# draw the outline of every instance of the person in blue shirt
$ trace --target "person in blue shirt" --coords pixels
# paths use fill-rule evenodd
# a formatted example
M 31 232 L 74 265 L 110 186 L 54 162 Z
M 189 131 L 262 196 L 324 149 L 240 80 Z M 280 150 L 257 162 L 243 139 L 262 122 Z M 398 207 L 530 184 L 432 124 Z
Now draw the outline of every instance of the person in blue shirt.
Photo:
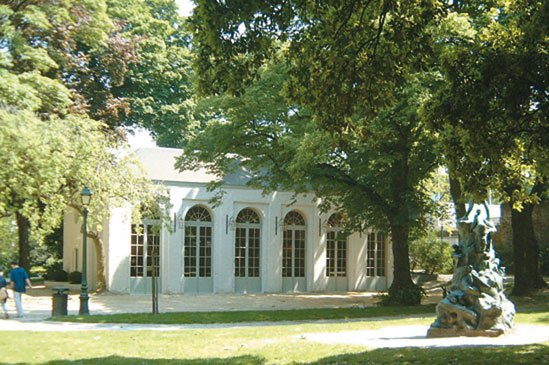
M 6 302 L 8 298 L 7 286 L 8 284 L 7 280 L 3 277 L 3 268 L 0 268 L 0 305 L 2 308 L 3 314 L 5 319 L 9 319 L 9 315 L 6 306 Z
M 26 284 L 31 288 L 33 288 L 27 273 L 17 262 L 13 261 L 11 264 L 12 269 L 10 272 L 10 280 L 12 283 L 12 288 L 14 296 L 14 299 L 17 311 L 17 318 L 22 318 L 24 314 L 22 300 L 22 294 L 26 292 Z

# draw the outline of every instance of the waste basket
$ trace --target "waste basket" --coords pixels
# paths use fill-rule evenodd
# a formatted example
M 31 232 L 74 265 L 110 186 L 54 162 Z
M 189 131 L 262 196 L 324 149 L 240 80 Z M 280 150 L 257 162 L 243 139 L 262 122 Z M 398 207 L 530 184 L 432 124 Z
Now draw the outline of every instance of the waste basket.
M 52 288 L 53 292 L 52 299 L 52 317 L 59 316 L 66 316 L 68 313 L 67 307 L 68 305 L 68 288 Z

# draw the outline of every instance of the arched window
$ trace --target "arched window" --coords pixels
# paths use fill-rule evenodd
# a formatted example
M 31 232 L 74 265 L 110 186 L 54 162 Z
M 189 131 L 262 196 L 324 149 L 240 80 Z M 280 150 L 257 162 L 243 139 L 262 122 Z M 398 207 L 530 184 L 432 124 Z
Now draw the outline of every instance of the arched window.
M 339 213 L 334 213 L 328 220 L 327 224 L 328 228 L 327 233 L 326 262 L 326 276 L 331 277 L 345 277 L 347 274 L 347 237 L 342 233 L 344 217 Z
M 212 220 L 210 212 L 205 208 L 201 206 L 195 206 L 188 211 L 185 217 L 185 230 L 184 253 L 184 265 L 183 272 L 185 277 L 211 277 L 212 238 Z
M 284 217 L 283 244 L 283 258 L 282 277 L 305 277 L 305 236 L 306 228 L 305 221 L 302 215 L 296 211 L 291 211 Z
M 255 211 L 249 208 L 244 208 L 238 215 L 236 219 L 235 246 L 235 277 L 260 277 L 260 217 Z
M 210 222 L 212 221 L 211 216 L 208 210 L 205 208 L 201 206 L 195 206 L 188 211 L 185 217 L 185 221 L 188 222 Z
M 249 208 L 248 208 L 241 210 L 237 217 L 236 221 L 237 225 L 238 223 L 243 224 L 260 224 L 260 219 L 258 214 L 253 210 Z

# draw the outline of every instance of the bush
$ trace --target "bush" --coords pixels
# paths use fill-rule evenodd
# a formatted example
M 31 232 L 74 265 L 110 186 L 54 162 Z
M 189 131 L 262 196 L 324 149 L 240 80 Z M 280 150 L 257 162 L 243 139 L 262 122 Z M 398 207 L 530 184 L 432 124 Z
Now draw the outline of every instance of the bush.
M 419 305 L 421 304 L 421 300 L 426 294 L 423 288 L 417 285 L 414 285 L 410 287 L 397 287 L 395 288 L 391 286 L 386 294 L 375 296 L 379 300 L 378 305 L 383 306 L 408 306 Z
M 59 273 L 63 270 L 62 261 L 53 260 L 47 265 L 46 266 L 46 272 L 45 277 L 47 280 L 62 281 L 66 281 L 67 279 L 63 280 L 59 280 L 55 278 L 59 276 L 64 274 Z
M 442 274 L 451 274 L 453 269 L 453 250 L 449 243 L 444 241 L 437 237 L 437 233 L 431 232 L 426 234 L 426 235 L 415 240 L 410 243 L 410 258 L 412 270 L 421 269 L 427 274 L 433 274 L 437 273 Z
M 44 279 L 41 277 L 31 277 L 30 280 L 33 286 L 38 285 L 43 285 L 44 283 Z
M 48 280 L 57 281 L 68 281 L 68 273 L 65 271 L 61 269 L 51 273 L 48 273 L 48 277 L 47 275 Z
M 514 253 L 512 245 L 503 245 L 496 248 L 496 257 L 500 259 L 501 262 L 500 267 L 505 268 L 507 274 L 514 274 Z M 542 275 L 549 275 L 549 247 L 540 245 L 539 250 L 539 255 L 540 271 Z
M 510 274 L 514 274 L 514 253 L 512 245 L 502 245 L 495 248 L 495 253 L 497 258 L 500 259 L 500 267 L 505 269 L 506 273 Z
M 82 280 L 82 273 L 77 271 L 73 271 L 68 275 L 68 279 L 70 283 L 75 284 L 81 284 Z
M 36 267 L 32 267 L 29 271 L 30 276 L 33 277 L 38 277 L 42 278 L 46 275 L 47 271 L 47 270 L 45 267 L 41 266 L 34 266 Z

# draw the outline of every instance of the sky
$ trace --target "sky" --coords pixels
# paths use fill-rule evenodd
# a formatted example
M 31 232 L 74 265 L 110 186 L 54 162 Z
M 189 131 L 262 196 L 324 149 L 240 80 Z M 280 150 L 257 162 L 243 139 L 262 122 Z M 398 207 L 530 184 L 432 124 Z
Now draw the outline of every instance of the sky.
M 156 145 L 150 134 L 146 129 L 140 128 L 132 128 L 133 133 L 128 133 L 128 142 L 133 150 L 134 149 L 145 147 L 155 147 Z M 179 11 L 180 15 L 185 16 L 189 16 L 192 12 L 194 5 L 191 0 L 175 0 L 179 7 Z
M 180 15 L 187 16 L 189 16 L 192 12 L 192 10 L 194 6 L 193 2 L 190 0 L 175 0 L 179 7 L 179 11 Z
M 128 142 L 132 150 L 140 148 L 149 147 L 156 147 L 156 144 L 150 134 L 146 129 L 142 128 L 132 128 L 128 130 L 127 136 Z

